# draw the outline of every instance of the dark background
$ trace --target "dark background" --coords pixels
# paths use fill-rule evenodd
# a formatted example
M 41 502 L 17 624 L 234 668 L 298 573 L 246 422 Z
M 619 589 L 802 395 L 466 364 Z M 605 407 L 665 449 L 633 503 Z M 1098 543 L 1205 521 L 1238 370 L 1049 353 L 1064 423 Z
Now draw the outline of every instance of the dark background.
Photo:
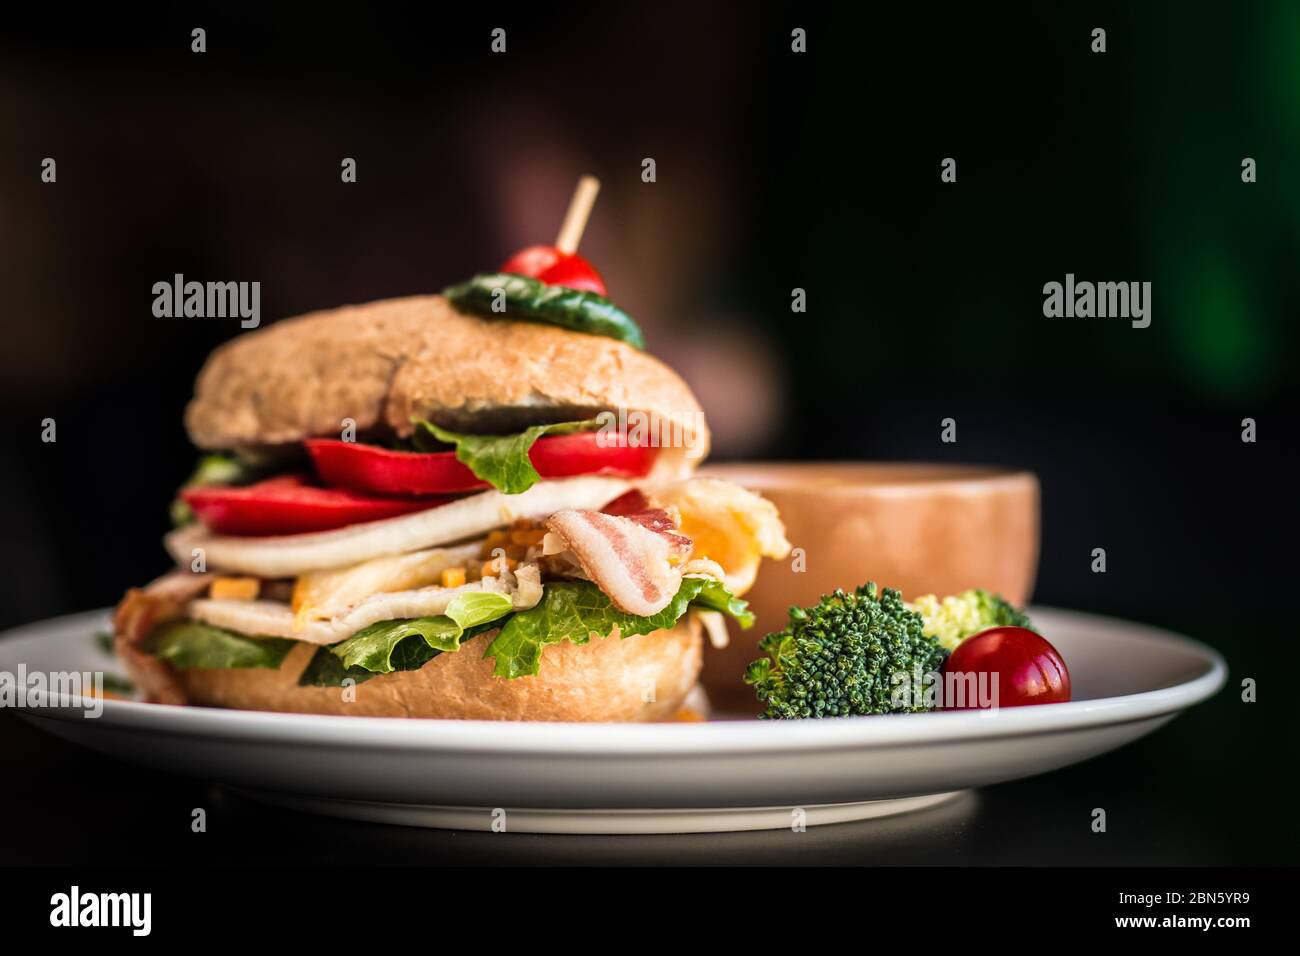
M 562 9 L 438 10 L 435 20 L 365 8 L 277 21 L 266 15 L 158 17 L 131 23 L 9 14 L 0 47 L 0 282 L 6 293 L 0 375 L 5 574 L 0 575 L 0 627 L 102 605 L 165 569 L 166 502 L 195 463 L 180 416 L 205 354 L 240 331 L 236 321 L 153 319 L 151 284 L 172 277 L 261 281 L 263 321 L 344 303 L 429 291 L 496 264 L 519 246 L 551 241 L 578 173 L 594 172 L 605 184 L 582 249 L 606 275 L 613 296 L 643 323 L 650 345 L 696 387 L 718 437 L 717 457 L 996 462 L 1035 470 L 1043 485 L 1043 550 L 1035 601 L 1151 621 L 1207 641 L 1226 654 L 1232 675 L 1221 696 L 1124 753 L 1000 793 L 1075 795 L 1081 807 L 1099 805 L 1088 787 L 1132 799 L 1192 847 L 1181 856 L 1156 839 L 1143 862 L 1295 862 L 1298 844 L 1286 796 L 1296 752 L 1281 660 L 1294 636 L 1291 401 L 1300 301 L 1300 6 L 1280 0 L 1245 4 L 1011 4 L 971 13 L 930 6 L 837 13 L 802 6 L 565 4 Z M 1070 272 L 1080 279 L 1153 282 L 1153 324 L 1042 317 L 1042 286 Z M 1260 703 L 1237 701 L 1242 677 L 1260 681 Z M 808 29 L 808 54 L 790 53 L 791 27 Z M 492 27 L 508 29 L 508 54 L 488 51 Z M 342 157 L 357 158 L 359 183 L 339 182 Z M 794 286 L 808 290 L 808 315 L 789 313 Z M 189 30 L 207 28 L 208 53 L 191 54 Z M 1092 27 L 1107 28 L 1108 53 L 1089 52 Z M 957 158 L 958 183 L 940 183 L 939 161 Z M 58 160 L 58 184 L 40 183 L 40 160 Z M 939 442 L 942 418 L 958 420 L 958 443 Z M 1107 548 L 1108 573 L 1090 573 L 1092 548 Z M 1241 183 L 1242 157 L 1258 160 L 1258 183 Z M 1257 419 L 1258 443 L 1240 441 L 1242 418 Z M 657 159 L 658 182 L 640 182 L 645 156 Z M 57 444 L 40 441 L 45 417 L 57 420 Z M 1214 837 L 1189 835 L 1213 817 Z M 17 759 L 36 747 L 13 738 Z

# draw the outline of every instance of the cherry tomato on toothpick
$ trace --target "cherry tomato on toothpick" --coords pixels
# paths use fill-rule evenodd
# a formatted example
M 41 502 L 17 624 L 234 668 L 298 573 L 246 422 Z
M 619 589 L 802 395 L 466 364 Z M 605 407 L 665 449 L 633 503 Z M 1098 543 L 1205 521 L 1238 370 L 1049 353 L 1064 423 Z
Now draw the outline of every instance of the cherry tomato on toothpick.
M 607 296 L 607 289 L 603 279 L 594 267 L 586 260 L 575 253 L 566 253 L 554 246 L 538 245 L 526 248 L 516 253 L 503 263 L 499 271 L 532 277 L 551 285 L 557 285 Z
M 1006 626 L 988 629 L 962 641 L 944 664 L 944 674 L 997 675 L 996 696 L 993 700 L 957 701 L 945 701 L 944 709 L 974 709 L 982 706 L 1007 707 L 1070 701 L 1071 697 L 1070 677 L 1063 658 L 1047 640 L 1027 628 Z M 990 679 L 984 686 L 991 689 L 994 685 Z

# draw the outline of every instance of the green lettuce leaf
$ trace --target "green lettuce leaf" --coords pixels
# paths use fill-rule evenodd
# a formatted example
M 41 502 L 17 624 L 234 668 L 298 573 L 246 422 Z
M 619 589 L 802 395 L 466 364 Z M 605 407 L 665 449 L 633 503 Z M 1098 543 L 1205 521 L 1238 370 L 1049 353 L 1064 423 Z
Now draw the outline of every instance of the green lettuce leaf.
M 745 602 L 735 597 L 720 583 L 705 578 L 684 578 L 678 592 L 665 608 L 656 614 L 644 617 L 626 613 L 615 607 L 610 598 L 595 585 L 584 581 L 553 582 L 545 585 L 541 601 L 533 608 L 515 613 L 505 621 L 500 632 L 485 651 L 484 658 L 495 658 L 494 676 L 512 678 L 538 674 L 543 649 L 548 645 L 566 640 L 583 645 L 593 636 L 605 637 L 617 630 L 624 638 L 672 627 L 682 616 L 693 601 L 708 609 L 721 611 L 736 618 L 743 628 L 751 626 L 754 620 Z
M 397 647 L 408 638 L 420 636 L 429 649 L 438 652 L 458 650 L 463 629 L 450 618 L 442 615 L 419 618 L 379 622 L 363 629 L 344 641 L 331 647 L 331 651 L 341 660 L 344 668 L 359 667 L 374 673 L 391 673 L 394 669 L 392 658 Z
M 152 634 L 149 643 L 153 655 L 179 669 L 278 668 L 296 642 L 287 639 L 270 637 L 248 637 L 192 620 L 182 620 L 164 625 Z
M 131 681 L 118 675 L 103 673 L 102 678 L 104 690 L 124 695 L 129 695 L 134 693 L 135 687 Z
M 690 603 L 703 609 L 718 611 L 735 619 L 743 629 L 749 629 L 755 623 L 755 616 L 748 608 L 747 602 L 735 596 L 721 583 L 711 579 L 688 578 L 687 581 L 702 581 L 702 586 Z
M 459 595 L 450 602 L 444 613 L 463 629 L 467 629 L 494 621 L 510 612 L 513 607 L 511 598 L 505 594 L 488 591 L 469 591 Z
M 512 609 L 511 599 L 507 595 L 490 592 L 465 592 L 453 599 L 443 615 L 379 622 L 364 629 L 329 649 L 340 659 L 345 670 L 356 666 L 373 673 L 389 673 L 398 669 L 416 669 L 439 652 L 453 652 L 459 649 L 466 629 L 483 625 L 502 617 Z M 423 639 L 424 646 L 407 640 L 417 636 Z M 393 659 L 400 650 L 396 665 Z
M 416 420 L 417 436 L 423 432 L 440 442 L 453 445 L 457 460 L 469 467 L 476 477 L 487 482 L 506 494 L 517 494 L 527 490 L 541 478 L 529 458 L 529 451 L 538 438 L 548 434 L 566 434 L 597 429 L 603 423 L 598 419 L 533 426 L 518 434 L 504 435 L 469 435 L 448 431 L 428 421 Z
M 451 601 L 444 615 L 379 622 L 334 645 L 319 649 L 298 679 L 301 686 L 340 686 L 347 677 L 359 683 L 377 674 L 419 669 L 440 653 L 457 651 L 465 640 L 495 626 L 497 621 L 513 609 L 509 596 L 493 592 L 464 592 Z
M 330 647 L 320 646 L 298 678 L 298 686 L 341 687 L 345 679 L 350 679 L 355 683 L 361 683 L 377 675 L 359 666 L 345 667 L 339 657 L 335 655 Z M 427 656 L 417 663 L 406 660 L 400 651 L 396 651 L 390 660 L 394 665 L 394 670 L 417 669 L 438 653 L 429 648 L 424 642 L 406 642 L 413 648 L 418 648 L 427 651 Z M 414 664 L 414 666 L 398 666 L 401 664 Z
M 342 686 L 344 680 L 349 679 L 358 684 L 377 676 L 377 672 L 368 669 L 360 664 L 345 666 L 342 659 L 334 652 L 341 645 L 321 646 L 304 669 L 298 680 L 299 686 L 336 687 Z M 402 639 L 395 644 L 387 661 L 390 666 L 389 672 L 418 670 L 443 651 L 433 647 L 425 640 Z M 459 639 L 459 645 L 483 632 L 500 626 L 500 620 L 482 623 L 464 629 Z M 413 633 L 406 638 L 414 637 Z

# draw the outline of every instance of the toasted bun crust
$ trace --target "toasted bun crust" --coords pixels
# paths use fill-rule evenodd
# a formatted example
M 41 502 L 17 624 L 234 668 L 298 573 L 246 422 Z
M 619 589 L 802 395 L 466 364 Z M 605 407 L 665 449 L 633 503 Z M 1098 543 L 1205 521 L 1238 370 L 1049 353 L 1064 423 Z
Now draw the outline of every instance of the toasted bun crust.
M 186 410 L 186 424 L 192 440 L 201 448 L 218 449 L 290 443 L 314 436 L 338 436 L 348 418 L 358 430 L 410 435 L 413 415 L 453 430 L 510 431 L 546 420 L 584 419 L 604 410 L 654 413 L 691 435 L 695 461 L 707 454 L 709 437 L 696 398 L 676 373 L 649 354 L 614 339 L 575 332 L 540 323 L 481 318 L 456 311 L 442 296 L 415 296 L 311 313 L 240 336 L 214 351 L 197 378 L 195 397 Z
M 355 700 L 346 702 L 342 688 L 298 687 L 297 678 L 316 649 L 305 645 L 293 649 L 279 670 L 182 670 L 177 672 L 190 704 L 253 710 L 339 715 L 498 720 L 613 722 L 650 721 L 670 718 L 695 684 L 701 668 L 702 639 L 698 625 L 689 615 L 673 628 L 630 638 L 596 638 L 581 646 L 565 641 L 545 648 L 538 675 L 509 680 L 492 677 L 493 662 L 481 656 L 495 632 L 477 636 L 455 653 L 439 655 L 419 670 L 381 675 L 354 686 Z

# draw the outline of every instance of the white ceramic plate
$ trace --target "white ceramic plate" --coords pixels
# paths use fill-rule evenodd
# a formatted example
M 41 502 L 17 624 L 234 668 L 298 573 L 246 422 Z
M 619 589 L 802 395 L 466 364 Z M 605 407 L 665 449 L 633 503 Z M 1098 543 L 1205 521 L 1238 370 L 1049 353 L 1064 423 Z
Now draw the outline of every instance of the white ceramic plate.
M 322 813 L 400 824 L 539 832 L 633 833 L 735 830 L 835 822 L 908 811 L 941 802 L 962 790 L 1046 772 L 1117 748 L 1154 730 L 1217 691 L 1227 678 L 1223 659 L 1205 645 L 1145 626 L 1073 612 L 1034 608 L 1033 619 L 1066 658 L 1076 697 L 1071 703 L 995 710 L 800 721 L 729 720 L 698 724 L 535 724 L 310 716 L 161 706 L 109 699 L 96 719 L 73 699 L 24 709 L 23 716 L 55 735 L 129 761 L 228 784 L 267 801 Z M 96 611 L 35 624 L 0 636 L 0 673 L 113 670 L 116 664 L 91 639 L 107 615 Z

